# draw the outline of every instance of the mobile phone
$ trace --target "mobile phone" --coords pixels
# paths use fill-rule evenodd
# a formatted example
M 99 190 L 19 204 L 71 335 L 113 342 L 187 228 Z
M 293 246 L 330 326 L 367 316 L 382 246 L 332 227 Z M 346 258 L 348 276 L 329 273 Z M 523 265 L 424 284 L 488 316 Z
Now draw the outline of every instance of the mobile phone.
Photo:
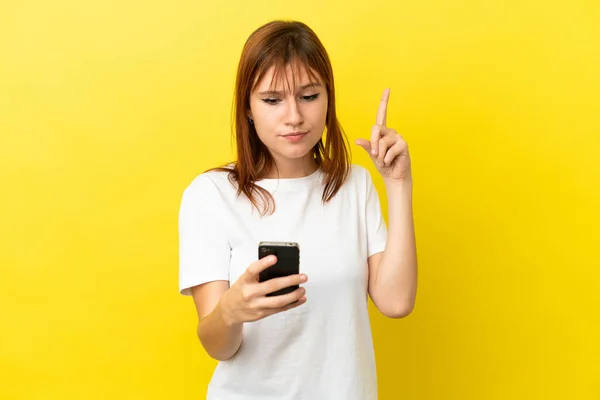
M 298 242 L 272 242 L 260 241 L 258 248 L 258 257 L 261 259 L 269 255 L 275 255 L 277 259 L 276 263 L 259 273 L 259 282 L 263 282 L 275 278 L 298 274 L 300 273 L 299 270 L 300 255 Z M 299 288 L 299 284 L 284 288 L 268 294 L 266 296 L 276 296 L 289 293 Z

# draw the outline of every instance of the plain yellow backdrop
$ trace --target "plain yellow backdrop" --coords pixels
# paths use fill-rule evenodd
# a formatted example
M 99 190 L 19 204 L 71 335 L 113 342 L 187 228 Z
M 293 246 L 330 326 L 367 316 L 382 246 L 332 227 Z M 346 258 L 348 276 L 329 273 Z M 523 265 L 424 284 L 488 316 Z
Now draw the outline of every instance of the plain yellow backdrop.
M 195 338 L 196 319 L 192 301 L 178 294 L 177 214 L 182 190 L 199 172 L 232 159 L 230 116 L 235 70 L 243 43 L 254 28 L 274 18 L 301 19 L 317 32 L 330 53 L 336 77 L 339 115 L 350 140 L 369 136 L 382 90 L 392 88 L 387 123 L 402 133 L 411 148 L 414 173 L 415 218 L 420 263 L 418 300 L 411 317 L 390 321 L 372 310 L 381 399 L 600 399 L 600 210 L 600 23 L 600 7 L 593 1 L 367 1 L 352 5 L 344 1 L 269 2 L 265 1 L 23 1 L 0 1 L 0 398 L 4 400 L 39 399 L 140 399 L 203 398 L 214 365 Z M 371 169 L 386 211 L 385 189 L 363 150 L 353 144 L 353 161 Z

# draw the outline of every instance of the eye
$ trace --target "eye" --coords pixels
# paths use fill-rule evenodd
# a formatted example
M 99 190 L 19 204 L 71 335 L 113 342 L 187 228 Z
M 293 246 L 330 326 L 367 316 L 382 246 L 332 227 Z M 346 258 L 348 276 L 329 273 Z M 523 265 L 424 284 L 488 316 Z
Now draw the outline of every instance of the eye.
M 268 104 L 274 105 L 278 103 L 279 101 L 278 99 L 268 98 L 266 99 L 262 99 L 262 101 Z
M 318 98 L 319 97 L 319 93 L 315 94 L 307 96 L 302 96 L 302 99 L 306 101 L 312 101 Z

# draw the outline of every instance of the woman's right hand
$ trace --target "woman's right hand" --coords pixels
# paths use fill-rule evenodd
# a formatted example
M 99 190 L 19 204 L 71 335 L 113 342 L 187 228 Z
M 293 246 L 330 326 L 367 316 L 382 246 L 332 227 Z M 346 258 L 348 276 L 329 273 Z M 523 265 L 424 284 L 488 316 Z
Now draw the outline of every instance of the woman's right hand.
M 268 297 L 265 295 L 290 286 L 299 285 L 308 281 L 305 274 L 297 274 L 268 280 L 263 282 L 259 282 L 259 273 L 276 263 L 276 256 L 270 255 L 252 263 L 240 278 L 224 293 L 221 305 L 224 319 L 230 326 L 259 320 L 271 315 L 285 311 L 300 306 L 306 302 L 305 289 L 301 287 L 292 292 L 282 295 Z

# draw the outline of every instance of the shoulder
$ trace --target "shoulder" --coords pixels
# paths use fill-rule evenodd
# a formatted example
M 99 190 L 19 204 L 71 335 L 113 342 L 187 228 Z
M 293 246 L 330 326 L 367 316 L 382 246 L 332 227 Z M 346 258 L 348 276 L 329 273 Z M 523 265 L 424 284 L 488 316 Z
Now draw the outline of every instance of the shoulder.
M 215 201 L 219 201 L 219 197 L 227 193 L 233 189 L 228 177 L 229 173 L 222 170 L 209 170 L 195 176 L 184 188 L 182 194 L 184 198 L 189 197 L 206 202 Z
M 348 178 L 348 182 L 361 188 L 369 189 L 367 188 L 372 185 L 372 177 L 370 171 L 366 168 L 360 165 L 356 164 L 351 164 L 349 173 Z
M 352 163 L 354 164 L 350 164 L 350 177 L 356 177 L 363 178 L 364 180 L 365 175 L 366 175 L 370 174 L 368 170 L 368 169 L 361 165 Z

